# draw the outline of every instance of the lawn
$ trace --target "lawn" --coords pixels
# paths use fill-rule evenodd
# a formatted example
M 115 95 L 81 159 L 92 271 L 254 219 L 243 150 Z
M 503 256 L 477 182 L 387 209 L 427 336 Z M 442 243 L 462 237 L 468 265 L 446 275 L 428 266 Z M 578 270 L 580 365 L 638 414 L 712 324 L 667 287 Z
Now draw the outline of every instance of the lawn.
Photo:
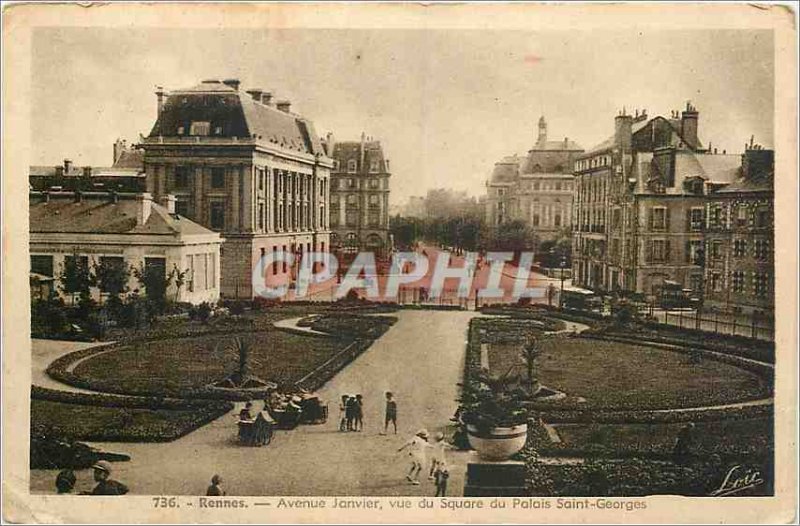
M 571 452 L 609 452 L 613 455 L 646 454 L 670 455 L 678 433 L 685 424 L 597 424 L 593 425 L 573 424 L 555 425 L 562 442 L 558 449 L 567 449 Z M 697 422 L 693 436 L 695 441 L 692 449 L 696 454 L 706 457 L 713 454 L 742 456 L 747 455 L 771 455 L 774 448 L 773 439 L 774 421 L 770 418 L 735 420 L 708 422 Z
M 119 441 L 128 442 L 159 441 L 168 441 L 178 438 L 226 412 L 230 406 L 225 403 L 212 403 L 205 406 L 183 410 L 149 409 L 137 409 L 83 405 L 39 400 L 31 400 L 31 426 L 32 434 L 58 437 L 63 440 Z
M 90 358 L 78 364 L 73 371 L 76 375 L 90 381 L 97 390 L 143 394 L 174 393 L 204 386 L 224 378 L 235 370 L 238 364 L 238 353 L 232 346 L 234 334 L 169 339 L 138 343 Z M 251 332 L 238 335 L 249 345 L 250 353 L 249 364 L 251 373 L 261 378 L 286 386 L 296 381 L 350 344 L 350 340 L 308 336 L 273 330 L 268 332 Z
M 537 363 L 539 379 L 546 386 L 566 393 L 568 398 L 555 404 L 574 407 L 623 410 L 680 408 L 719 404 L 768 397 L 771 393 L 768 385 L 755 374 L 731 365 L 708 359 L 694 363 L 688 355 L 644 346 L 568 337 L 539 338 L 538 344 L 542 351 Z M 489 342 L 488 355 L 490 369 L 495 374 L 502 374 L 512 366 L 520 366 L 521 339 Z

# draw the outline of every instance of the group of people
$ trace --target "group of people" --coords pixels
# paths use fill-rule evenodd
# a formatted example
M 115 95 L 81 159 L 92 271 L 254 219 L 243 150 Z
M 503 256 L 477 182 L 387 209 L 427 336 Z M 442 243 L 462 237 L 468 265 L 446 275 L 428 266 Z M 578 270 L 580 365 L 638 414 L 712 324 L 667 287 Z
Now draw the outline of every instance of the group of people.
M 340 415 L 339 426 L 339 430 L 343 432 L 352 431 L 358 432 L 363 431 L 364 423 L 364 397 L 360 394 L 353 395 L 343 394 L 339 406 Z M 385 392 L 385 407 L 384 430 L 379 434 L 386 435 L 389 425 L 392 424 L 395 435 L 397 432 L 397 403 L 392 392 Z
M 433 443 L 428 442 L 428 431 L 422 428 L 414 436 L 398 449 L 398 453 L 407 450 L 411 461 L 411 466 L 406 478 L 412 485 L 420 485 L 420 476 L 427 463 L 428 455 L 430 451 L 430 460 L 428 472 L 428 479 L 435 482 L 436 490 L 436 497 L 446 496 L 447 484 L 449 477 L 449 472 L 446 461 L 445 454 L 446 449 L 453 448 L 446 441 L 443 433 L 437 433 Z
M 81 495 L 96 495 L 115 496 L 127 494 L 129 490 L 126 485 L 111 478 L 112 468 L 111 463 L 104 460 L 100 460 L 92 465 L 93 477 L 96 484 L 91 491 L 77 493 Z M 77 477 L 74 471 L 70 469 L 64 469 L 58 473 L 55 483 L 58 494 L 73 494 L 75 490 L 75 486 L 77 481 Z
M 353 395 L 346 394 L 341 396 L 341 400 L 339 406 L 340 414 L 339 431 L 350 431 L 359 432 L 363 431 L 363 397 L 361 394 Z

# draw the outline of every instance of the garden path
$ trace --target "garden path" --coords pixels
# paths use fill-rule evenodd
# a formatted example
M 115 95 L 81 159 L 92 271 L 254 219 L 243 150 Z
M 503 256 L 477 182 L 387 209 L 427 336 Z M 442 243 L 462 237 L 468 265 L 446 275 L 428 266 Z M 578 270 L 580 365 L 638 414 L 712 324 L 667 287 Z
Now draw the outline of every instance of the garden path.
M 457 384 L 462 378 L 468 323 L 478 313 L 465 311 L 401 311 L 396 314 L 399 320 L 363 354 L 343 370 L 320 390 L 320 395 L 330 403 L 330 418 L 325 425 L 303 426 L 293 431 L 278 431 L 271 445 L 261 448 L 240 447 L 236 441 L 236 410 L 176 441 L 162 444 L 126 443 L 100 443 L 95 445 L 105 450 L 129 454 L 132 461 L 114 464 L 114 477 L 126 483 L 135 494 L 156 494 L 199 495 L 204 493 L 212 474 L 223 476 L 225 489 L 232 495 L 434 495 L 434 484 L 425 478 L 420 486 L 412 486 L 404 479 L 408 456 L 397 452 L 398 448 L 420 428 L 425 427 L 431 435 L 445 428 L 456 409 Z M 338 432 L 338 399 L 342 393 L 363 394 L 365 401 L 365 431 L 361 433 Z M 451 474 L 448 495 L 461 495 L 468 452 L 448 452 Z M 395 392 L 398 404 L 398 433 L 381 436 L 385 393 L 388 389 Z M 33 470 L 31 474 L 31 491 L 52 493 L 55 470 Z M 91 472 L 78 472 L 78 490 L 91 488 Z
M 64 355 L 87 348 L 105 345 L 110 342 L 76 342 L 55 340 L 33 339 L 31 357 L 31 384 L 40 387 L 68 392 L 81 393 L 95 393 L 96 391 L 70 386 L 53 379 L 47 375 L 46 370 L 51 363 Z

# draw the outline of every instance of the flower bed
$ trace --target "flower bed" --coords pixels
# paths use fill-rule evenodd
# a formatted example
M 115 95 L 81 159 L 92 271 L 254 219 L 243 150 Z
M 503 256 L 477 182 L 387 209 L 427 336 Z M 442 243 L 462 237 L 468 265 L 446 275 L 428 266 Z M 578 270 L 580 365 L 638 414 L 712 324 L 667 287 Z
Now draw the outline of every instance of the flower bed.
M 528 404 L 530 409 L 542 412 L 546 422 L 569 421 L 591 421 L 598 418 L 605 418 L 611 421 L 682 421 L 706 418 L 701 412 L 677 414 L 656 413 L 652 410 L 689 408 L 771 397 L 771 385 L 750 372 L 714 359 L 706 359 L 696 363 L 686 354 L 645 346 L 593 340 L 568 336 L 541 337 L 538 344 L 543 351 L 538 360 L 539 378 L 543 385 L 566 393 L 568 398 L 555 401 L 536 401 Z M 541 335 L 540 329 L 523 320 L 475 318 L 471 321 L 465 372 L 465 380 L 480 369 L 481 344 L 489 344 L 489 368 L 502 373 L 512 367 L 521 365 L 519 350 L 528 337 Z M 737 413 L 746 414 L 750 411 L 772 411 L 771 407 L 765 409 L 738 408 Z
M 181 410 L 189 410 L 204 407 L 212 403 L 207 400 L 191 400 L 175 398 L 134 396 L 99 393 L 76 393 L 49 389 L 37 386 L 31 386 L 31 399 L 35 400 L 55 402 L 70 404 L 111 408 Z
M 76 404 L 33 399 L 31 403 L 31 436 L 57 437 L 60 439 L 73 440 L 140 442 L 160 442 L 174 440 L 227 413 L 233 408 L 229 402 L 211 402 L 182 409 L 148 409 Z
M 773 494 L 773 466 L 769 460 L 755 459 L 752 465 L 745 460 L 734 463 L 717 458 L 696 460 L 685 465 L 678 465 L 661 461 L 636 458 L 621 460 L 592 459 L 583 464 L 573 465 L 546 465 L 537 461 L 533 454 L 526 463 L 528 488 L 532 496 L 607 497 L 661 495 L 707 496 L 713 491 L 719 488 L 727 473 L 737 464 L 747 467 L 751 465 L 761 473 L 764 483 L 741 492 L 736 496 L 764 496 Z
M 375 340 L 381 336 L 396 322 L 397 318 L 382 316 L 363 316 L 347 313 L 337 313 L 318 316 L 312 319 L 308 325 L 311 329 L 329 334 L 339 338 Z
M 723 335 L 689 329 L 681 329 L 668 325 L 649 323 L 643 325 L 637 325 L 635 329 L 629 330 L 614 329 L 602 333 L 611 336 L 618 336 L 675 345 L 689 346 L 733 355 L 773 364 L 775 360 L 775 343 L 738 336 Z
M 90 389 L 104 392 L 139 395 L 156 395 L 184 397 L 191 393 L 196 396 L 208 385 L 232 374 L 238 363 L 238 353 L 229 345 L 231 337 L 227 335 L 207 335 L 207 336 L 154 341 L 123 346 L 82 362 L 75 367 L 72 375 Z M 346 347 L 351 341 L 342 339 L 292 334 L 280 331 L 239 334 L 250 345 L 250 371 L 256 376 L 286 387 Z
M 562 441 L 558 444 L 545 444 L 539 448 L 540 454 L 566 456 L 585 456 L 590 455 L 615 457 L 636 456 L 652 458 L 671 458 L 674 443 L 684 423 L 661 423 L 657 424 L 567 424 L 555 426 Z M 694 442 L 691 448 L 693 454 L 704 457 L 719 455 L 724 458 L 740 458 L 744 456 L 764 456 L 773 454 L 774 421 L 771 417 L 752 419 L 698 422 L 693 433 Z
M 663 411 L 641 410 L 617 411 L 600 411 L 592 409 L 580 410 L 571 410 L 555 409 L 544 411 L 535 411 L 542 415 L 546 422 L 551 424 L 568 423 L 662 423 L 693 422 L 719 420 L 730 420 L 771 417 L 774 413 L 773 404 L 736 407 L 718 408 L 710 408 L 699 410 L 677 410 Z

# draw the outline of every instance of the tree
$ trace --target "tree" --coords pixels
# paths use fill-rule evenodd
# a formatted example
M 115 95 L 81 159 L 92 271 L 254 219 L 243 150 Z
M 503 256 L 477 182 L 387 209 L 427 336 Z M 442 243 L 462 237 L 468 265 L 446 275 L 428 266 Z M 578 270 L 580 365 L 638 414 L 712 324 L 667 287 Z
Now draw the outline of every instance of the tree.
M 100 258 L 100 263 L 93 263 L 93 272 L 92 281 L 99 287 L 102 292 L 108 293 L 110 297 L 118 298 L 123 293 L 127 291 L 127 286 L 131 273 L 130 268 L 123 260 L 108 258 Z
M 162 265 L 154 264 L 149 265 L 145 264 L 138 267 L 133 267 L 133 274 L 139 282 L 144 288 L 148 301 L 155 312 L 162 312 L 166 304 L 166 292 L 175 275 L 173 270 L 167 273 Z
M 88 257 L 79 255 L 75 253 L 71 256 L 67 256 L 64 261 L 59 278 L 61 287 L 64 293 L 69 295 L 74 305 L 75 295 L 88 296 L 92 280 L 88 262 Z
M 531 396 L 534 396 L 541 388 L 536 372 L 536 360 L 541 353 L 541 350 L 537 347 L 535 338 L 531 338 L 523 345 L 523 349 L 521 355 L 526 365 L 527 378 Z
M 177 303 L 181 288 L 185 285 L 186 281 L 189 271 L 189 269 L 182 270 L 182 271 L 178 269 L 177 265 L 174 265 L 171 273 L 174 277 L 176 290 L 175 293 L 175 300 Z
M 503 224 L 494 231 L 491 240 L 491 248 L 502 251 L 508 251 L 517 253 L 534 249 L 536 238 L 534 231 L 523 221 L 519 220 L 515 220 Z

